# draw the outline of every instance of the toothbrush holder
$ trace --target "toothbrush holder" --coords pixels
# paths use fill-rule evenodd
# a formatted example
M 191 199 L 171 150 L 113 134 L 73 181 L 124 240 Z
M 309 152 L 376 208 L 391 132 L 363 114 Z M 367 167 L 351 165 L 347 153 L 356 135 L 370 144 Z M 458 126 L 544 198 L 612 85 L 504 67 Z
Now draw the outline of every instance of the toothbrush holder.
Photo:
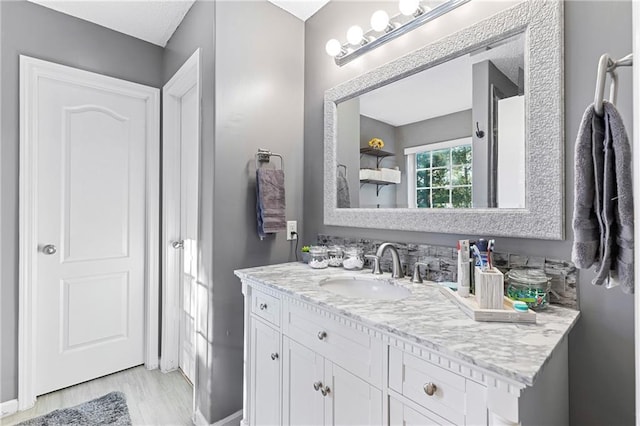
M 474 279 L 476 300 L 481 309 L 504 309 L 504 275 L 496 268 L 484 270 L 478 267 L 475 267 Z

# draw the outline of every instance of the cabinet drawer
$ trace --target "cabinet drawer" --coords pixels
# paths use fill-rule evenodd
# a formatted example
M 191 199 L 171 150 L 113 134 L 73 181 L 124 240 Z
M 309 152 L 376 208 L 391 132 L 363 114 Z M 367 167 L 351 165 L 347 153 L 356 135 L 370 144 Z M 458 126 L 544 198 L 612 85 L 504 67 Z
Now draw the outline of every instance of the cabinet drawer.
M 280 327 L 280 319 L 281 303 L 280 299 L 262 292 L 252 287 L 251 298 L 251 313 L 263 319 L 276 326 Z
M 446 420 L 434 414 L 425 415 L 392 397 L 389 397 L 389 424 L 392 426 L 423 426 L 427 425 L 440 426 L 453 426 L 453 424 Z
M 432 363 L 402 351 L 396 348 L 389 348 L 389 387 L 414 402 L 455 424 L 465 424 L 465 405 L 466 397 L 465 393 L 466 379 L 451 372 L 439 367 Z M 429 396 L 428 391 L 434 393 Z
M 379 388 L 382 387 L 383 352 L 381 339 L 370 334 L 365 330 L 355 328 L 345 320 L 325 312 L 314 312 L 302 306 L 286 303 L 283 307 L 283 333 L 298 342 L 304 345 L 338 365 Z

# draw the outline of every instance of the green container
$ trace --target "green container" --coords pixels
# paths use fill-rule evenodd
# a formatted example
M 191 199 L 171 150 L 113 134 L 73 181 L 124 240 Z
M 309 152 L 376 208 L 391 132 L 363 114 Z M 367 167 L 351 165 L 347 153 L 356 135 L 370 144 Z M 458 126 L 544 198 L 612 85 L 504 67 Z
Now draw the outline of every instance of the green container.
M 531 310 L 542 310 L 546 308 L 549 303 L 550 279 L 542 269 L 512 269 L 506 274 L 507 284 L 507 296 L 513 300 L 521 301 L 526 303 Z

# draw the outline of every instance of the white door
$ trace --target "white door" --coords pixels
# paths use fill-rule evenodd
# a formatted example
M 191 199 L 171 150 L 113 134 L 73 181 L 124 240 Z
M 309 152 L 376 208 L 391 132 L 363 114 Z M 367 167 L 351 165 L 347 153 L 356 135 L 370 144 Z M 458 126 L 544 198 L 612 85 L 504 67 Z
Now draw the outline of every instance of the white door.
M 195 373 L 195 319 L 196 311 L 195 296 L 197 288 L 198 199 L 199 127 L 198 123 L 199 107 L 199 96 L 198 89 L 195 84 L 181 99 L 181 167 L 180 174 L 181 191 L 180 198 L 181 210 L 180 225 L 181 231 L 180 235 L 183 242 L 182 271 L 180 279 L 181 297 L 179 344 L 180 349 L 179 360 L 179 367 L 193 384 Z
M 251 386 L 251 406 L 250 425 L 281 425 L 280 417 L 281 407 L 281 386 L 280 379 L 281 375 L 280 342 L 280 332 L 257 319 L 251 318 Z
M 193 384 L 195 377 L 195 320 L 197 315 L 198 253 L 199 171 L 200 121 L 199 49 L 180 69 L 163 88 L 164 107 L 163 176 L 164 263 L 163 286 L 163 306 L 166 313 L 163 329 L 161 364 L 163 371 L 169 371 L 179 367 Z
M 73 74 L 57 78 L 39 77 L 26 91 L 37 94 L 27 110 L 31 120 L 26 130 L 37 148 L 35 160 L 35 240 L 38 246 L 35 275 L 35 394 L 39 395 L 144 363 L 145 345 L 146 184 L 148 131 L 148 106 L 144 98 L 127 93 L 126 87 L 139 88 L 143 86 L 73 69 Z

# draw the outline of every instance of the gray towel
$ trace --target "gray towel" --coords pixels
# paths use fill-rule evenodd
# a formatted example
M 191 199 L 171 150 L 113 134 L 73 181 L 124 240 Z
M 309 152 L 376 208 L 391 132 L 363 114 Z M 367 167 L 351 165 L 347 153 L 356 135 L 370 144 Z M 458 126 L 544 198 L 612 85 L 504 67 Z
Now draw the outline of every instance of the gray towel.
M 338 167 L 337 174 L 337 208 L 350 208 L 350 199 L 349 188 L 347 178 L 344 172 Z
M 604 117 L 598 117 L 595 113 L 593 105 L 589 106 L 584 114 L 576 142 L 575 153 L 575 192 L 573 226 L 574 236 L 572 259 L 578 268 L 585 269 L 595 265 L 596 277 L 592 282 L 598 286 L 606 283 L 608 287 L 621 284 L 624 292 L 634 293 L 633 260 L 633 199 L 631 157 L 630 145 L 621 117 L 613 105 L 604 101 Z
M 257 201 L 256 206 L 258 230 L 258 234 L 262 240 L 268 234 L 286 230 L 284 173 L 283 170 L 279 170 L 260 168 L 256 170 L 256 193 Z

